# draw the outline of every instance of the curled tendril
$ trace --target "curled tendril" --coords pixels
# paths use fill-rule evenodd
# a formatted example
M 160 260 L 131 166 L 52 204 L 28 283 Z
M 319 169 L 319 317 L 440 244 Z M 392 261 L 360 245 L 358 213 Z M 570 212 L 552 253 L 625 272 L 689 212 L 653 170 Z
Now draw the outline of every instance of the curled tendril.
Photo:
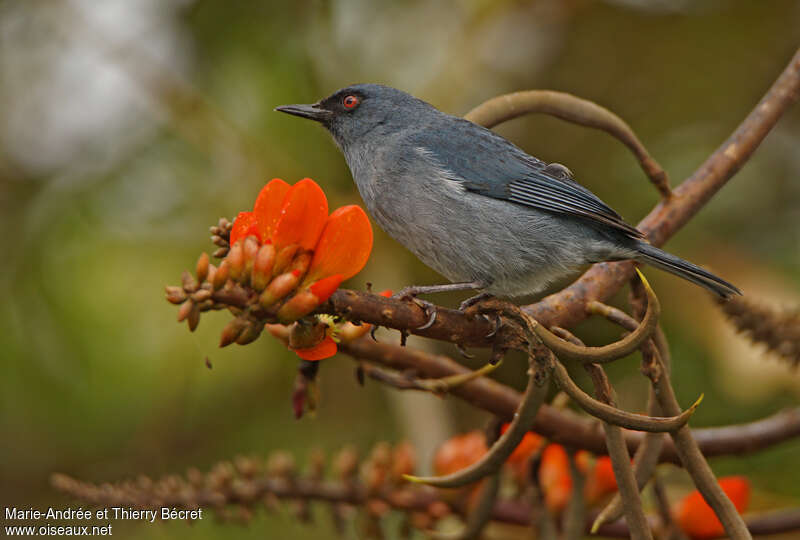
M 518 445 L 530 427 L 548 391 L 550 374 L 556 362 L 550 350 L 544 347 L 531 334 L 528 355 L 529 363 L 528 382 L 520 405 L 508 429 L 481 459 L 469 466 L 449 475 L 434 477 L 418 477 L 407 475 L 403 476 L 409 481 L 444 488 L 454 488 L 473 483 L 485 477 L 496 473 Z M 530 317 L 521 314 L 525 319 Z
M 608 345 L 597 347 L 580 346 L 562 339 L 534 321 L 532 329 L 545 345 L 555 353 L 557 357 L 564 359 L 571 359 L 586 363 L 606 363 L 633 353 L 651 335 L 657 326 L 660 313 L 660 305 L 656 296 L 643 274 L 637 268 L 637 272 L 646 292 L 647 300 L 647 310 L 643 319 L 636 329 L 619 341 Z
M 688 409 L 679 415 L 670 417 L 655 417 L 630 413 L 604 403 L 593 398 L 580 389 L 576 383 L 571 379 L 565 367 L 558 362 L 554 367 L 553 375 L 556 382 L 566 394 L 583 408 L 588 413 L 610 424 L 632 430 L 657 433 L 664 432 L 674 432 L 685 425 L 703 399 L 703 395 Z

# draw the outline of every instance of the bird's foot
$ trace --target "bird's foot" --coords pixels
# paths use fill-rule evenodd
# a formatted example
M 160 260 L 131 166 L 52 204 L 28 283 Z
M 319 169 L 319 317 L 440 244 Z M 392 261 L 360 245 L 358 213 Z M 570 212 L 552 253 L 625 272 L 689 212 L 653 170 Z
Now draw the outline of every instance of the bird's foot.
M 480 304 L 485 301 L 495 299 L 494 295 L 484 292 L 471 297 L 465 300 L 460 304 L 459 311 L 467 315 L 477 315 L 483 318 L 488 322 L 492 322 L 486 314 L 481 312 Z M 497 335 L 503 324 L 499 315 L 495 315 L 494 322 L 494 328 L 485 337 L 486 339 L 490 339 Z
M 414 287 L 413 286 L 404 288 L 392 296 L 392 298 L 404 301 L 411 301 L 421 308 L 429 319 L 422 325 L 415 330 L 424 330 L 431 327 L 435 323 L 437 315 L 437 306 L 430 302 L 419 298 L 416 296 L 427 291 L 424 287 Z
M 493 295 L 487 292 L 483 292 L 465 300 L 461 303 L 459 307 L 459 311 L 464 312 L 469 308 L 481 302 L 482 301 L 493 297 Z

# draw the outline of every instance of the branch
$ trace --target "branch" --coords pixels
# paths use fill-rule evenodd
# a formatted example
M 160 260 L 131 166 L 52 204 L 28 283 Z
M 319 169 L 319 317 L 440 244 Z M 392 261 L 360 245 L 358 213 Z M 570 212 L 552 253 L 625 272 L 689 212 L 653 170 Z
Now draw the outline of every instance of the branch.
M 357 479 L 336 481 L 305 478 L 289 479 L 252 470 L 244 474 L 229 466 L 218 466 L 205 475 L 194 469 L 185 480 L 175 475 L 156 481 L 143 477 L 136 481 L 96 484 L 81 481 L 63 474 L 54 474 L 50 480 L 54 488 L 87 504 L 99 506 L 130 506 L 142 509 L 165 506 L 189 509 L 200 508 L 212 508 L 221 513 L 228 505 L 248 507 L 257 505 L 274 498 L 291 501 L 321 502 L 336 505 L 366 505 L 371 499 L 385 502 L 390 508 L 401 511 L 426 513 L 438 504 L 450 510 L 458 510 L 443 499 L 444 493 L 427 488 L 401 486 L 375 490 Z M 777 534 L 800 530 L 800 508 L 791 508 L 746 518 L 748 529 L 755 535 Z M 532 506 L 522 500 L 506 500 L 495 503 L 491 516 L 493 521 L 527 527 L 531 525 Z M 597 532 L 600 536 L 630 538 L 630 531 L 623 521 L 604 525 Z M 589 515 L 585 524 L 587 533 L 595 516 Z
M 800 436 L 800 407 L 781 411 L 769 417 L 753 422 L 722 427 L 695 429 L 691 432 L 706 457 L 752 453 Z M 357 359 L 363 359 L 401 371 L 413 370 L 420 376 L 435 378 L 471 373 L 469 369 L 445 356 L 373 341 L 367 337 L 345 344 L 339 344 L 339 350 Z M 588 450 L 599 455 L 606 454 L 605 441 L 599 422 L 585 419 L 543 404 L 532 425 L 531 430 L 559 444 Z M 451 389 L 450 393 L 477 407 L 510 421 L 520 402 L 520 392 L 488 378 L 482 377 Z M 666 440 L 659 459 L 660 462 L 680 463 L 672 440 Z M 635 432 L 626 432 L 625 437 L 629 450 L 635 451 L 643 439 L 643 434 Z

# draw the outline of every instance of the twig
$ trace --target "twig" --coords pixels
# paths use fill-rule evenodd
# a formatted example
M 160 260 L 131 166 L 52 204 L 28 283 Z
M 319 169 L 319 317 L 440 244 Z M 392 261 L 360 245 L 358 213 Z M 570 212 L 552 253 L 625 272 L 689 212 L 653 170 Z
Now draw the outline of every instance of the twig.
M 639 491 L 643 489 L 655 471 L 665 436 L 661 433 L 648 433 L 636 450 L 633 460 L 634 473 Z M 623 500 L 618 492 L 612 498 L 597 517 L 592 527 L 592 531 L 596 531 L 602 524 L 613 522 L 623 516 Z M 648 414 L 652 416 L 662 413 L 651 387 L 648 402 Z
M 652 489 L 656 499 L 658 512 L 662 522 L 664 530 L 664 537 L 668 540 L 688 540 L 686 536 L 681 530 L 675 521 L 673 517 L 668 498 L 662 484 L 656 476 L 652 483 Z
M 683 465 L 692 478 L 698 490 L 720 520 L 727 534 L 734 540 L 750 539 L 751 536 L 742 518 L 733 504 L 720 486 L 709 465 L 699 448 L 688 427 L 685 426 L 671 434 L 677 451 Z M 670 376 L 661 359 L 659 349 L 655 347 L 651 349 L 643 348 L 643 355 L 653 357 L 645 359 L 659 369 L 648 370 L 644 373 L 649 377 L 656 396 L 665 414 L 675 414 L 680 408 L 670 381 Z M 632 285 L 635 297 L 642 298 L 634 282 Z M 667 350 L 666 340 L 662 340 L 660 344 Z M 634 310 L 641 306 L 634 302 Z
M 584 537 L 586 507 L 584 495 L 584 489 L 585 479 L 583 474 L 579 469 L 575 460 L 575 452 L 572 448 L 567 451 L 570 476 L 572 481 L 572 489 L 569 501 L 566 509 L 562 518 L 563 540 L 579 540 Z
M 620 495 L 623 501 L 623 508 L 627 524 L 633 539 L 652 539 L 652 533 L 648 522 L 644 514 L 638 487 L 630 461 L 630 456 L 626 447 L 621 429 L 617 426 L 604 422 L 603 426 L 606 436 L 606 442 L 613 469 Z M 614 407 L 613 391 L 603 368 L 596 364 L 588 364 L 584 367 L 590 373 L 598 400 L 604 402 L 609 406 Z
M 485 455 L 474 463 L 452 474 L 438 477 L 422 477 L 404 476 L 407 480 L 437 487 L 454 488 L 472 483 L 499 470 L 530 428 L 532 422 L 548 391 L 551 372 L 555 362 L 551 351 L 539 343 L 533 341 L 533 336 L 529 336 L 532 342 L 529 346 L 528 360 L 529 364 L 527 386 L 519 407 L 509 427 Z
M 702 396 L 688 409 L 673 417 L 653 417 L 631 413 L 609 405 L 593 398 L 584 392 L 570 377 L 566 369 L 562 364 L 558 363 L 554 369 L 553 373 L 555 381 L 564 392 L 590 414 L 610 424 L 632 430 L 658 433 L 675 431 L 686 424 L 702 400 Z
M 617 342 L 602 347 L 592 347 L 580 346 L 561 339 L 538 323 L 534 326 L 534 330 L 539 338 L 560 358 L 565 358 L 588 363 L 606 363 L 624 357 L 638 349 L 641 344 L 649 337 L 657 326 L 660 313 L 660 305 L 656 295 L 641 272 L 636 270 L 647 295 L 647 311 L 640 324 L 629 334 Z

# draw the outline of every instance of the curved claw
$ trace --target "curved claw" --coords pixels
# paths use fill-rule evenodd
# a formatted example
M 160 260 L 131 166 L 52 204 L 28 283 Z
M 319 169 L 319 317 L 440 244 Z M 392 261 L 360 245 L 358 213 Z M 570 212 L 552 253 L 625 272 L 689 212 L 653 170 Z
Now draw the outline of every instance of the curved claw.
M 500 316 L 499 315 L 495 315 L 495 324 L 494 329 L 485 336 L 486 339 L 490 339 L 496 336 L 501 328 L 502 326 L 502 321 Z M 484 317 L 486 317 L 485 314 Z
M 455 345 L 460 354 L 465 358 L 470 359 L 475 358 L 475 356 L 467 352 L 465 348 L 462 344 L 458 343 L 455 344 Z
M 429 318 L 427 322 L 421 326 L 417 327 L 417 330 L 424 330 L 429 328 L 435 323 L 437 316 L 437 309 L 435 305 L 429 302 L 423 301 L 418 299 L 414 299 L 417 304 L 424 310 L 429 314 Z
M 437 316 L 437 308 L 433 303 L 417 298 L 416 296 L 419 292 L 417 287 L 405 287 L 391 297 L 394 299 L 411 301 L 423 309 L 428 316 L 428 320 L 422 325 L 416 328 L 416 330 L 424 330 L 430 328 L 435 323 Z
M 377 338 L 376 338 L 375 334 L 378 328 L 378 326 L 377 325 L 373 325 L 370 331 L 370 335 L 373 340 L 373 341 L 378 342 Z
M 493 297 L 493 295 L 489 293 L 484 292 L 477 295 L 471 297 L 465 300 L 461 303 L 459 307 L 459 311 L 463 312 L 470 307 L 476 304 L 485 299 Z

